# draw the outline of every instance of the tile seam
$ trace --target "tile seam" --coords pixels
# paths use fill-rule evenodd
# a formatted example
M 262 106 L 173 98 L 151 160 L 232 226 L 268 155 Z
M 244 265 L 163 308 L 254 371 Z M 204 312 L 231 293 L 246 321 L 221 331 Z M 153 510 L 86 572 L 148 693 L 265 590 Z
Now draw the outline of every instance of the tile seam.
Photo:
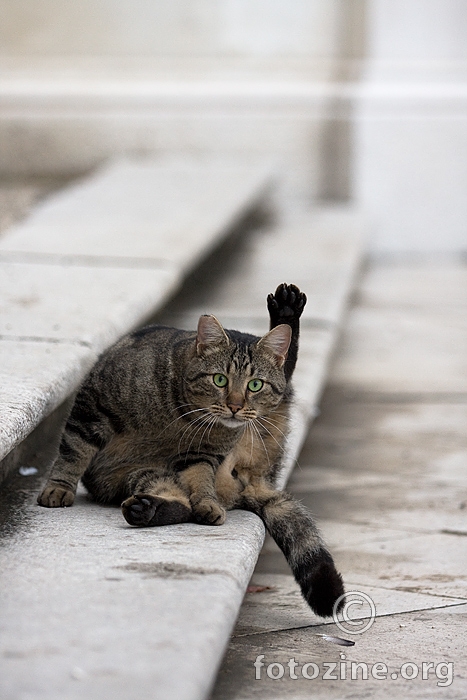
M 108 256 L 75 254 L 43 253 L 28 251 L 8 251 L 0 250 L 0 263 L 40 265 L 54 265 L 60 267 L 110 268 L 115 269 L 152 269 L 177 272 L 181 266 L 170 260 L 163 258 L 120 256 Z
M 20 335 L 20 336 L 0 334 L 0 341 L 11 342 L 28 342 L 50 344 L 60 344 L 84 347 L 91 349 L 94 347 L 91 342 L 78 339 L 74 339 L 58 338 L 42 336 L 28 336 Z
M 273 634 L 283 632 L 293 632 L 293 631 L 310 629 L 334 624 L 333 619 L 325 622 L 319 622 L 318 624 L 314 624 L 285 628 L 279 628 L 236 635 L 232 635 L 232 639 L 238 639 L 247 637 L 260 636 L 268 634 Z M 435 607 L 417 608 L 412 610 L 391 612 L 379 614 L 376 614 L 376 618 L 396 616 L 434 610 L 439 610 L 456 607 L 461 607 L 467 605 L 467 599 L 457 602 Z

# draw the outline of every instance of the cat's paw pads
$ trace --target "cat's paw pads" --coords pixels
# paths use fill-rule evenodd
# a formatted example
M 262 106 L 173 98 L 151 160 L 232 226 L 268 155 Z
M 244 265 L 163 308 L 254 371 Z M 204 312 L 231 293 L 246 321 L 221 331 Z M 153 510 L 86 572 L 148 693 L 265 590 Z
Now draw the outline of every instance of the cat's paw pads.
M 269 313 L 272 321 L 276 323 L 287 322 L 293 319 L 299 319 L 305 306 L 307 299 L 306 295 L 300 291 L 298 287 L 292 284 L 288 285 L 284 283 L 278 286 L 274 294 L 269 294 L 267 298 L 267 304 Z
M 38 497 L 36 502 L 41 506 L 53 508 L 64 507 L 68 507 L 72 505 L 74 501 L 75 495 L 73 491 L 57 484 L 49 482 Z
M 208 525 L 221 525 L 225 522 L 226 516 L 226 510 L 218 503 L 211 499 L 206 498 L 193 505 L 193 513 L 195 522 Z
M 121 505 L 123 515 L 126 521 L 132 526 L 141 527 L 175 524 L 190 521 L 192 515 L 191 510 L 187 505 L 179 501 L 166 499 L 160 497 L 147 494 L 135 494 L 124 501 Z

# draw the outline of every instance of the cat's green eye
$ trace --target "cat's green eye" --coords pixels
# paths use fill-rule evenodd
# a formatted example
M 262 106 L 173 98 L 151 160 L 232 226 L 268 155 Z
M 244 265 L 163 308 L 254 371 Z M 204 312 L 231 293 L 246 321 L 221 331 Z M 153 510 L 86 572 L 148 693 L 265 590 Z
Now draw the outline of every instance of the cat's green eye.
M 228 380 L 226 376 L 222 374 L 218 373 L 213 376 L 213 380 L 216 386 L 221 388 L 226 386 L 228 382 Z
M 248 389 L 252 392 L 257 392 L 262 388 L 264 383 L 262 380 L 258 379 L 253 379 L 248 382 Z

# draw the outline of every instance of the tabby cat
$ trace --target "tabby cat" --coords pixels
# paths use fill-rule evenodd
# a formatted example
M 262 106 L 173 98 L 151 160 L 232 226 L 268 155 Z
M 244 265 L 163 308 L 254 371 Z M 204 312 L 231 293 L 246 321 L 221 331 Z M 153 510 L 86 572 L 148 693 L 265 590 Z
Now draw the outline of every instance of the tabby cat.
M 306 600 L 317 615 L 332 616 L 334 602 L 344 593 L 342 580 L 309 512 L 288 494 L 275 489 L 275 481 L 281 465 L 292 397 L 291 379 L 297 359 L 300 317 L 307 298 L 296 286 L 283 284 L 267 299 L 271 330 L 262 337 L 225 329 L 214 316 L 201 315 L 196 333 L 155 325 L 131 333 L 103 354 L 84 382 L 77 395 L 62 436 L 58 456 L 38 503 L 48 507 L 72 506 L 79 478 L 97 502 L 120 504 L 127 523 L 138 527 L 174 524 L 190 521 L 219 526 L 225 521 L 226 509 L 241 508 L 257 513 L 285 555 Z

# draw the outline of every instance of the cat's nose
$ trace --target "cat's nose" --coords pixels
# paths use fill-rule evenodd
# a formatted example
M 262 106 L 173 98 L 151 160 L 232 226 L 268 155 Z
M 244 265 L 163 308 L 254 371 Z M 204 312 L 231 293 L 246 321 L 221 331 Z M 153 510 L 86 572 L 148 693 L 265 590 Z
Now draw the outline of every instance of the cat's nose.
M 244 405 L 234 403 L 231 403 L 227 404 L 232 413 L 235 414 L 244 407 L 242 406 Z

